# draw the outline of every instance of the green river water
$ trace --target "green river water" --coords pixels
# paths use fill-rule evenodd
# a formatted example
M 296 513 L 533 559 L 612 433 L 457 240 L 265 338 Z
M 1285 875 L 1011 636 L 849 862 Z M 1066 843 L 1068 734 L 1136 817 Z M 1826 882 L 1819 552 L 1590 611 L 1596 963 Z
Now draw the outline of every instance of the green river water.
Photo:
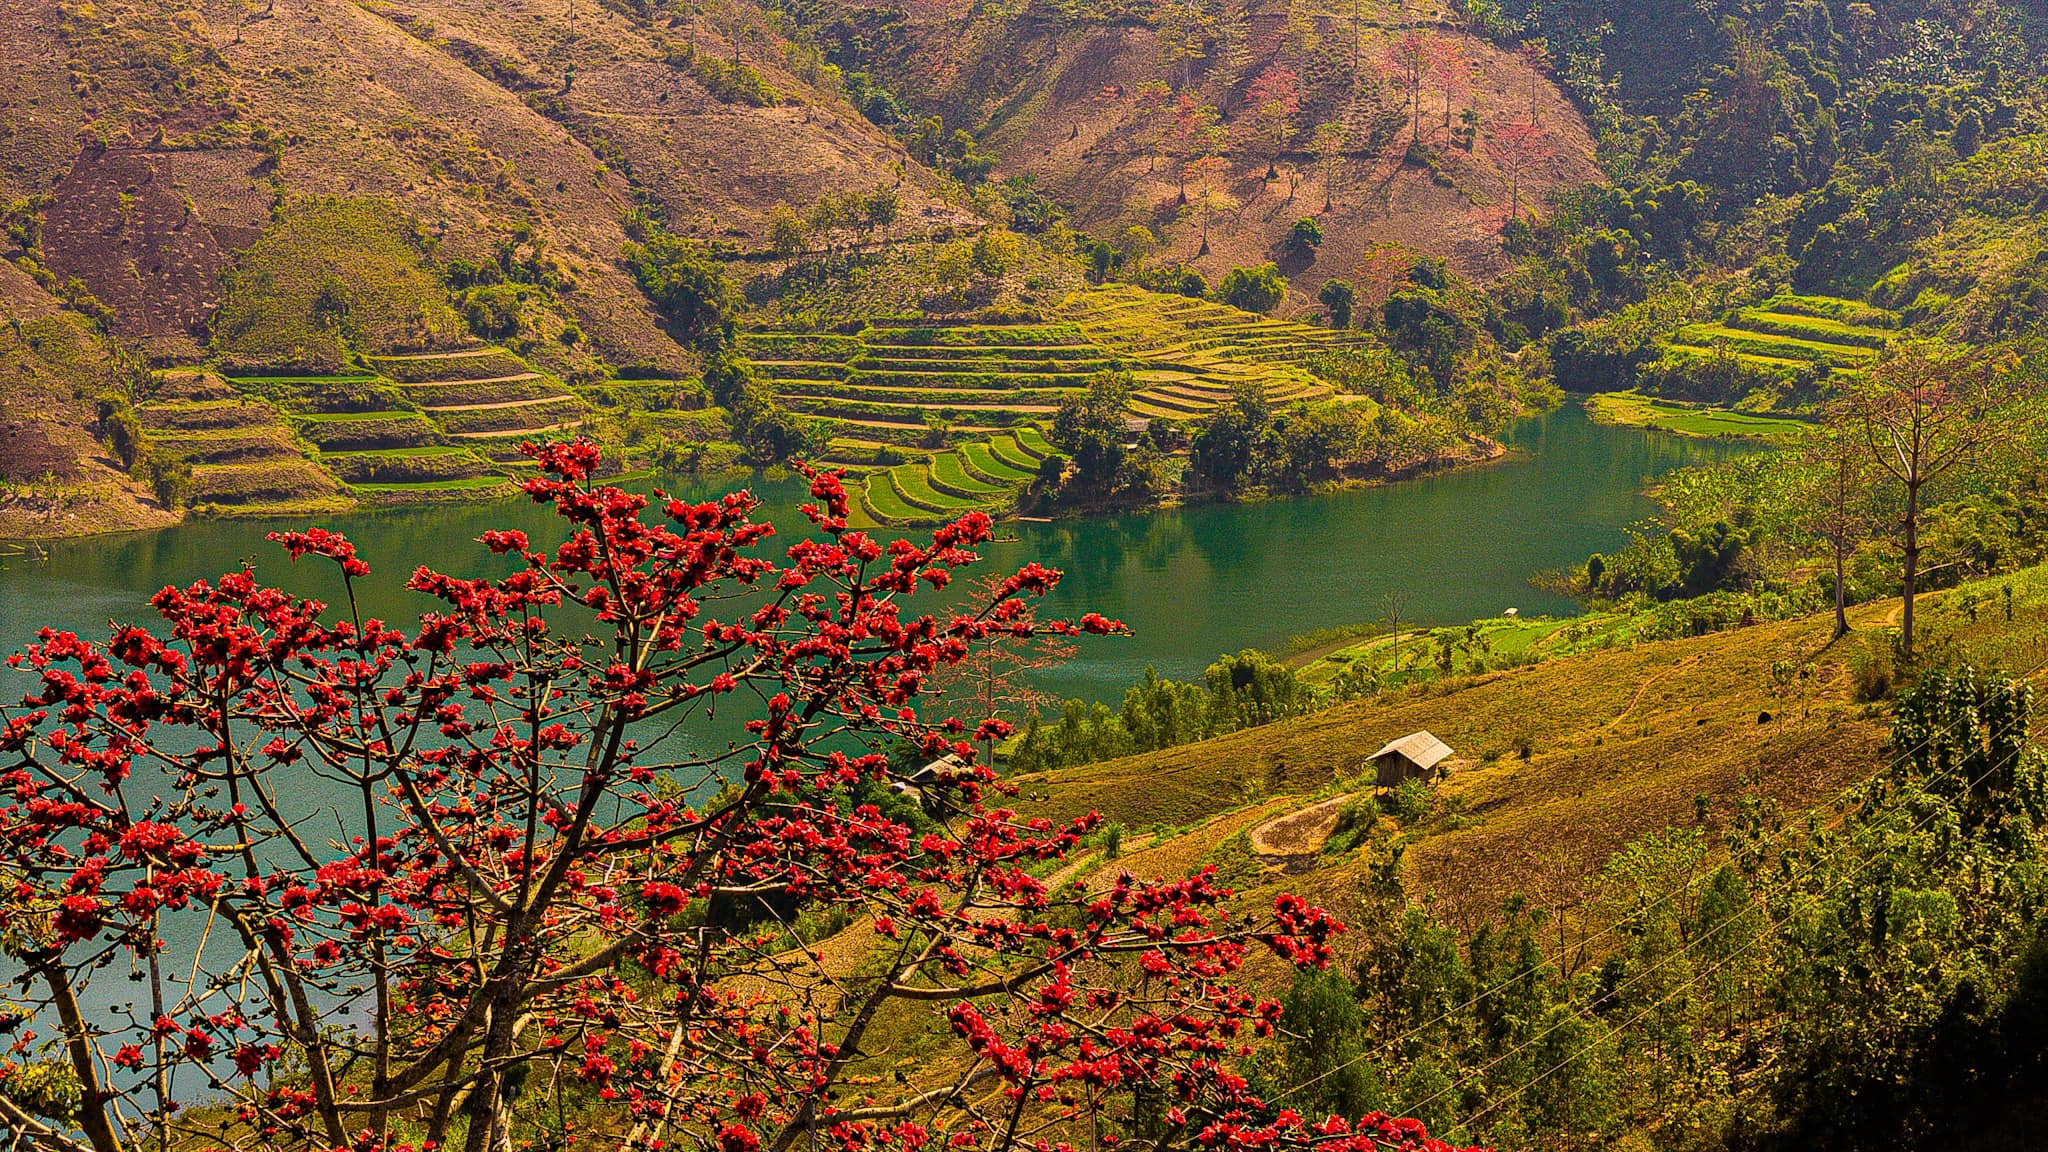
M 1529 586 L 1528 575 L 1619 546 L 1626 527 L 1653 512 L 1643 488 L 1671 468 L 1721 459 L 1745 446 L 1591 423 L 1576 403 L 1520 425 L 1502 461 L 1406 482 L 1315 497 L 1006 526 L 1002 542 L 986 549 L 989 570 L 1035 558 L 1067 573 L 1049 611 L 1098 611 L 1131 624 L 1132 638 L 1090 641 L 1076 660 L 1044 677 L 1044 688 L 1113 703 L 1149 663 L 1173 678 L 1194 677 L 1220 653 L 1247 647 L 1277 648 L 1301 632 L 1382 616 L 1389 594 L 1399 597 L 1402 618 L 1424 624 L 1453 623 L 1517 607 L 1523 614 L 1569 613 L 1573 605 Z M 332 598 L 338 590 L 325 565 L 290 565 L 263 536 L 289 522 L 201 521 L 172 529 L 51 544 L 47 561 L 0 560 L 0 650 L 13 651 L 43 625 L 103 636 L 107 621 L 147 619 L 147 598 L 162 585 L 209 578 L 253 559 L 261 575 L 294 591 Z M 502 566 L 471 541 L 489 527 L 524 527 L 538 540 L 558 538 L 551 513 L 523 501 L 370 511 L 332 518 L 373 566 L 365 611 L 408 620 L 428 603 L 401 588 L 406 575 L 419 563 L 470 576 Z M 763 513 L 790 531 L 803 522 L 794 510 L 804 495 L 800 479 L 738 478 L 714 484 L 678 483 L 677 492 L 698 497 L 748 483 L 765 502 Z
M 1377 617 L 1389 593 L 1401 597 L 1403 619 L 1423 623 L 1457 622 L 1515 607 L 1525 614 L 1570 612 L 1573 605 L 1529 587 L 1528 574 L 1618 546 L 1627 526 L 1653 511 L 1643 487 L 1674 467 L 1717 460 L 1744 447 L 1592 424 L 1575 404 L 1520 426 L 1509 457 L 1489 465 L 1382 487 L 1309 498 L 1005 527 L 1005 540 L 987 549 L 990 571 L 1036 558 L 1067 572 L 1049 612 L 1101 611 L 1131 624 L 1133 637 L 1088 641 L 1078 659 L 1044 677 L 1044 688 L 1114 704 L 1149 663 L 1173 678 L 1195 677 L 1221 652 L 1249 646 L 1276 648 L 1303 631 Z M 291 564 L 263 536 L 284 522 L 202 521 L 168 530 L 52 544 L 46 561 L 0 560 L 0 651 L 15 651 L 45 625 L 103 639 L 109 620 L 150 621 L 147 599 L 162 585 L 212 577 L 253 559 L 263 579 L 332 601 L 340 589 L 327 562 Z M 365 613 L 405 621 L 431 604 L 402 589 L 406 575 L 419 563 L 468 576 L 506 567 L 471 541 L 489 527 L 524 527 L 538 541 L 560 539 L 552 514 L 527 502 L 374 511 L 332 519 L 358 543 L 374 574 L 362 586 Z M 282 793 L 292 817 L 340 837 L 354 794 L 341 782 L 310 772 Z M 790 528 L 803 522 L 794 509 L 804 494 L 800 480 L 756 478 L 764 515 Z M 108 976 L 84 995 L 92 1012 L 128 1013 L 141 986 Z M 736 717 L 724 717 L 680 739 L 701 752 L 739 735 Z M 198 940 L 199 916 L 169 917 L 159 928 L 177 951 Z M 0 667 L 0 692 L 13 697 L 27 684 L 27 674 Z M 700 497 L 735 485 L 677 485 L 677 491 Z

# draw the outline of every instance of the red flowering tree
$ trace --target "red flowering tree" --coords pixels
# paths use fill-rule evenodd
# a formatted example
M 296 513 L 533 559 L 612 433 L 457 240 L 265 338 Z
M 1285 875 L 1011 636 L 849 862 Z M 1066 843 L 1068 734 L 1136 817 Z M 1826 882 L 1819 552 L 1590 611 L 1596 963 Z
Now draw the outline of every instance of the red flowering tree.
M 0 720 L 0 939 L 17 980 L 16 1048 L 0 1066 L 0 1130 L 60 1152 L 164 1148 L 333 1149 L 566 1147 L 888 1150 L 1051 1148 L 1101 1099 L 1142 1093 L 1148 1139 L 1158 1147 L 1422 1147 L 1420 1126 L 1380 1116 L 1312 1124 L 1253 1099 L 1231 1064 L 1279 1013 L 1232 981 L 1255 949 L 1318 966 L 1339 924 L 1294 897 L 1242 911 L 1208 875 L 1056 891 L 1033 875 L 1095 824 L 1020 817 L 971 742 L 1002 724 L 918 715 L 925 681 L 995 638 L 1119 632 L 1103 617 L 1039 621 L 1031 608 L 1059 574 L 1028 564 L 966 604 L 926 613 L 911 606 L 971 562 L 991 523 L 974 513 L 918 542 L 881 543 L 847 527 L 847 499 L 835 473 L 813 476 L 810 535 L 775 552 L 750 495 L 663 504 L 590 481 L 598 451 L 579 443 L 534 450 L 541 472 L 525 488 L 566 522 L 566 542 L 540 550 L 518 531 L 483 535 L 504 574 L 471 579 L 419 568 L 408 586 L 440 603 L 408 627 L 360 615 L 354 590 L 370 571 L 343 536 L 319 530 L 277 536 L 290 556 L 338 568 L 347 600 L 335 607 L 266 586 L 248 569 L 156 595 L 161 626 L 117 625 L 103 643 L 49 630 L 12 662 L 34 685 Z M 904 805 L 875 746 L 906 737 L 968 765 Z M 865 964 L 830 972 L 802 927 L 821 908 L 863 935 Z M 952 1037 L 885 1091 L 879 1022 L 896 1036 Z M 744 716 L 744 739 L 704 750 L 675 734 L 714 713 Z M 316 776 L 344 799 L 315 818 L 304 791 Z
M 1539 124 L 1514 122 L 1499 126 L 1487 139 L 1486 150 L 1498 168 L 1510 196 L 1509 220 L 1519 219 L 1522 188 L 1528 176 L 1554 154 L 1548 135 Z
M 1277 179 L 1277 163 L 1291 133 L 1294 119 L 1301 107 L 1301 86 L 1297 73 L 1281 64 L 1275 64 L 1268 67 L 1254 79 L 1247 99 L 1254 112 L 1255 130 L 1267 146 L 1269 161 L 1266 180 Z

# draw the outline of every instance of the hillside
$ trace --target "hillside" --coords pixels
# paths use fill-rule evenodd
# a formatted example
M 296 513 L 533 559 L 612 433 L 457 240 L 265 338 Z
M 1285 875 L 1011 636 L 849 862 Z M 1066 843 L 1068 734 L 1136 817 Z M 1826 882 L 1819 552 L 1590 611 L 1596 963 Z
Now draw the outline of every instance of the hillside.
M 121 469 L 110 450 L 86 431 L 95 417 L 94 396 L 133 377 L 138 369 L 81 316 L 66 311 L 15 266 L 0 261 L 0 305 L 7 310 L 8 322 L 0 325 L 0 539 L 60 537 L 167 525 L 176 519 Z
M 344 344 L 369 353 L 452 350 L 471 340 L 482 307 L 494 332 L 546 371 L 588 383 L 622 369 L 672 377 L 690 372 L 696 358 L 668 336 L 625 265 L 636 217 L 744 250 L 765 245 L 765 218 L 779 202 L 808 203 L 818 183 L 897 190 L 904 230 L 943 228 L 963 218 L 934 196 L 935 180 L 831 91 L 789 73 L 761 13 L 745 4 L 683 26 L 594 5 L 564 25 L 558 5 L 285 0 L 256 9 L 238 3 L 88 4 L 38 0 L 0 14 L 0 63 L 15 81 L 0 102 L 0 203 L 10 235 L 0 243 L 31 277 L 8 276 L 7 315 L 33 317 L 55 297 L 163 367 L 221 354 L 247 370 L 335 372 Z M 463 269 L 488 269 L 480 284 L 502 284 L 493 297 L 467 292 Z M 66 409 L 52 442 L 69 444 L 78 425 Z
M 1140 223 L 1161 237 L 1161 257 L 1188 262 L 1212 280 L 1229 268 L 1277 258 L 1298 280 L 1287 311 L 1307 311 L 1323 277 L 1353 275 L 1376 247 L 1393 244 L 1446 257 L 1464 274 L 1487 278 L 1507 267 L 1498 235 L 1515 199 L 1526 210 L 1551 191 L 1600 180 L 1590 132 L 1571 102 L 1524 58 L 1398 3 L 1322 6 L 1251 0 L 1218 8 L 1202 23 L 1183 29 L 1168 6 L 1152 14 L 1109 6 L 1061 20 L 1025 10 L 914 6 L 907 17 L 911 47 L 897 74 L 952 126 L 971 128 L 997 160 L 997 176 L 1023 177 L 1072 212 L 1076 227 L 1107 240 Z M 1191 95 L 1217 113 L 1212 131 L 1228 164 L 1217 185 L 1208 252 L 1202 255 L 1201 197 L 1183 200 L 1185 158 L 1204 146 L 1188 142 L 1187 118 L 1153 94 L 1162 85 Z M 1424 55 L 1418 107 L 1395 59 L 1398 43 L 1412 36 Z M 1304 216 L 1316 218 L 1325 238 L 1311 260 L 1286 248 L 1287 231 Z M 1263 76 L 1286 75 L 1275 124 L 1267 117 Z M 1317 129 L 1334 125 L 1341 159 L 1327 159 Z
M 1392 739 L 1426 728 L 1453 746 L 1455 758 L 1433 821 L 1406 838 L 1405 873 L 1412 895 L 1438 900 L 1451 919 L 1474 923 L 1494 914 L 1503 899 L 1519 891 L 1552 906 L 1625 844 L 1668 827 L 1691 825 L 1701 800 L 1725 819 L 1743 796 L 1767 797 L 1792 814 L 1819 804 L 1881 766 L 1888 717 L 1858 697 L 1858 669 L 1869 663 L 1865 641 L 1829 643 L 1830 619 L 1811 617 L 1679 640 L 1642 643 L 1416 686 L 1207 741 L 1018 779 L 1030 810 L 1059 818 L 1095 809 L 1133 831 L 1199 829 L 1222 813 L 1263 805 L 1275 816 L 1370 785 L 1366 757 Z M 1930 615 L 1948 658 L 1988 667 L 2030 668 L 2048 629 L 2048 572 L 2034 568 L 2014 579 L 2015 622 L 1976 612 L 1967 593 L 1948 592 Z M 1301 858 L 1264 861 L 1291 888 L 1343 906 L 1362 860 L 1315 857 L 1313 844 Z M 1897 622 L 1898 602 L 1873 602 L 1851 613 L 1860 632 Z

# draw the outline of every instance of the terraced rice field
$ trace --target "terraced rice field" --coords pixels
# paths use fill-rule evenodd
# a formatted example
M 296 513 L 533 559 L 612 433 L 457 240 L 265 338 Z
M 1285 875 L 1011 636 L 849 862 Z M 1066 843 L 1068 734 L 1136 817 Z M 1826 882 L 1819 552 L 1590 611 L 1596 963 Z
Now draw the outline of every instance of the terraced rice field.
M 195 507 L 217 515 L 284 515 L 325 513 L 346 509 L 352 502 L 335 476 L 308 457 L 277 409 L 268 403 L 245 397 L 218 376 L 201 372 L 170 373 L 157 397 L 136 408 L 153 444 L 185 458 L 193 467 L 192 497 Z
M 1137 415 L 1180 419 L 1199 416 L 1227 401 L 1239 383 L 1256 382 L 1272 402 L 1323 399 L 1333 394 L 1329 387 L 1302 367 L 1315 355 L 1342 348 L 1373 346 L 1373 337 L 1364 332 L 1328 329 L 1271 319 L 1205 300 L 1154 293 L 1126 285 L 1112 285 L 1070 295 L 1058 312 L 1092 341 L 1126 361 L 1142 388 L 1130 406 Z
M 1274 402 L 1328 397 L 1332 391 L 1301 367 L 1311 356 L 1334 348 L 1372 343 L 1370 335 L 1271 320 L 1217 304 L 1118 286 L 1075 294 L 1050 323 L 916 326 L 875 322 L 854 335 L 765 332 L 744 334 L 739 348 L 782 402 L 792 409 L 859 427 L 866 438 L 904 444 L 924 435 L 926 416 L 935 415 L 969 433 L 1024 427 L 1055 412 L 1062 399 L 1083 389 L 1095 372 L 1129 368 L 1143 388 L 1129 408 L 1135 416 L 1195 418 L 1230 400 L 1237 385 L 1256 382 Z
M 1689 325 L 1680 329 L 1666 346 L 1672 354 L 1707 357 L 1723 350 L 1749 365 L 1785 374 L 1818 366 L 1836 374 L 1852 374 L 1879 354 L 1895 338 L 1896 314 L 1858 302 L 1834 298 L 1785 294 L 1741 310 L 1720 322 Z
M 984 441 L 973 441 L 853 477 L 848 483 L 865 518 L 882 525 L 901 526 L 941 521 L 978 508 L 998 514 L 1012 507 L 1021 488 L 1037 475 L 1038 462 L 1052 451 L 1035 428 L 1027 428 L 1030 443 L 1039 446 L 1038 452 L 1026 448 L 1017 434 L 1002 433 Z M 848 456 L 858 451 L 856 447 L 835 445 L 835 451 Z
M 457 439 L 483 440 L 504 437 L 535 437 L 568 432 L 580 427 L 589 412 L 589 405 L 559 381 L 534 369 L 508 350 L 492 346 L 454 351 L 370 358 L 370 366 L 397 385 L 444 434 Z
M 774 393 L 789 408 L 863 429 L 865 438 L 899 444 L 924 435 L 927 415 L 936 415 L 966 432 L 1010 427 L 1052 414 L 1062 399 L 1083 389 L 1093 373 L 1121 366 L 1118 360 L 1087 341 L 1073 325 L 975 325 L 922 327 L 876 323 L 855 334 L 745 333 L 739 346 Z
M 507 484 L 507 466 L 523 462 L 517 446 L 526 440 L 578 430 L 591 412 L 588 404 L 554 377 L 536 371 L 507 349 L 488 346 L 447 352 L 371 357 L 368 362 L 377 374 L 328 377 L 251 377 L 243 382 L 298 393 L 317 409 L 322 398 L 370 385 L 402 398 L 409 406 L 357 412 L 315 411 L 291 416 L 299 435 L 319 452 L 319 459 L 356 494 L 383 502 L 411 499 L 432 500 Z

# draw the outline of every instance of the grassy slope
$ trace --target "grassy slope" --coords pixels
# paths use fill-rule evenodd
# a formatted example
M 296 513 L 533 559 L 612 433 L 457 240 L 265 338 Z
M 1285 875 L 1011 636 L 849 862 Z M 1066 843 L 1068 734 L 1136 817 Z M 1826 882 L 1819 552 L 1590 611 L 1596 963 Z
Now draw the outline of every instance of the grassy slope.
M 1813 426 L 1805 421 L 1756 415 L 1707 406 L 1665 401 L 1631 391 L 1592 395 L 1586 402 L 1588 412 L 1596 422 L 1647 427 L 1698 437 L 1742 437 L 1775 440 L 1793 440 L 1808 434 Z
M 1854 702 L 1851 670 L 1864 641 L 1829 644 L 1830 620 L 1823 616 L 1580 656 L 1400 691 L 1288 722 L 1191 745 L 1018 780 L 1033 810 L 1062 817 L 1095 808 L 1132 828 L 1192 826 L 1266 796 L 1310 796 L 1361 774 L 1365 757 L 1388 740 L 1425 727 L 1452 745 L 1461 761 L 1443 793 L 1461 815 L 1413 841 L 1405 855 L 1411 883 L 1468 917 L 1485 915 L 1516 890 L 1538 894 L 1576 881 L 1633 838 L 1692 820 L 1696 795 L 1725 817 L 1737 797 L 1753 789 L 1796 811 L 1818 804 L 1879 765 L 1886 723 L 1882 710 Z M 1972 624 L 1955 592 L 1931 600 L 1933 642 L 1985 666 L 2031 667 L 2048 641 L 2048 569 L 2011 578 L 2019 598 L 2015 624 L 2006 625 L 1995 608 L 1982 608 Z M 1340 904 L 1358 864 L 1338 860 L 1287 883 Z M 1896 601 L 1864 606 L 1853 615 L 1860 630 L 1879 627 L 1896 617 Z M 1773 666 L 1794 670 L 1789 685 L 1779 686 Z M 1511 749 L 1522 739 L 1533 749 L 1526 762 Z M 1998 581 L 1982 589 L 1995 605 Z
M 93 417 L 93 396 L 117 384 L 123 375 L 106 342 L 78 315 L 65 313 L 10 266 L 0 264 L 0 299 L 19 307 L 17 322 L 0 325 L 0 485 L 0 539 L 68 536 L 94 532 L 163 526 L 176 518 L 160 508 L 118 468 L 116 460 L 85 430 Z

